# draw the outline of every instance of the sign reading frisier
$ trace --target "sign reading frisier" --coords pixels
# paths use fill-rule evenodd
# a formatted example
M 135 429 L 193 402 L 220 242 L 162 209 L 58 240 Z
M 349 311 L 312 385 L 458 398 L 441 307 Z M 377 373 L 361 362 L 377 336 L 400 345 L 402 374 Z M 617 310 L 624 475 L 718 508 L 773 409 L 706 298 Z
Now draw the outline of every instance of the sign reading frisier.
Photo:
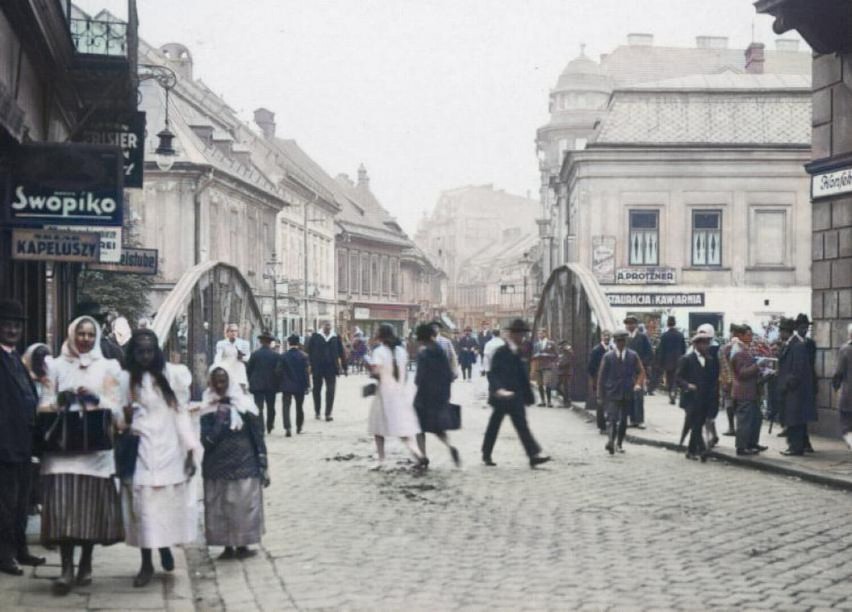
M 15 226 L 73 225 L 100 226 L 121 226 L 123 216 L 123 156 L 119 147 L 64 143 L 39 144 L 22 145 L 12 157 L 10 179 L 2 212 L 3 224 Z

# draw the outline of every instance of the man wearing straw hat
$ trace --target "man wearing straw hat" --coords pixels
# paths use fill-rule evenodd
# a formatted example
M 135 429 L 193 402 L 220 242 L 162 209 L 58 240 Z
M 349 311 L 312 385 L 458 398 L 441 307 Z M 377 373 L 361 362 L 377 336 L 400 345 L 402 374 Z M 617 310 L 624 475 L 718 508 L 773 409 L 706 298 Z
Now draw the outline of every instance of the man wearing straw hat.
M 681 407 L 685 408 L 690 437 L 686 457 L 688 459 L 706 461 L 707 446 L 701 434 L 708 414 L 718 411 L 719 393 L 719 361 L 709 350 L 713 336 L 712 332 L 701 330 L 691 339 L 694 351 L 679 360 L 676 376 L 681 392 Z

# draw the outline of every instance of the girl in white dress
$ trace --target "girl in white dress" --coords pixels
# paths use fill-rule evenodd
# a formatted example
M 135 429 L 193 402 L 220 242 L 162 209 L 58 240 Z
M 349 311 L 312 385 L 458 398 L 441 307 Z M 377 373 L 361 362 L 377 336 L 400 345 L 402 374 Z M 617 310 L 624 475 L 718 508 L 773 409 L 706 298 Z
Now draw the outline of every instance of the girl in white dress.
M 408 356 L 390 325 L 384 324 L 379 327 L 377 338 L 380 344 L 372 351 L 370 370 L 372 377 L 378 380 L 377 391 L 373 399 L 368 422 L 368 433 L 374 435 L 379 463 L 374 469 L 380 468 L 385 458 L 384 441 L 386 437 L 399 437 L 416 459 L 418 468 L 426 468 L 429 462 L 419 451 L 414 439 L 420 431 L 419 420 L 406 391 L 406 367 Z
M 151 581 L 153 574 L 152 549 L 158 549 L 163 570 L 171 572 L 175 567 L 170 547 L 195 541 L 197 534 L 197 499 L 190 481 L 196 470 L 196 457 L 201 454 L 201 446 L 193 430 L 188 411 L 192 377 L 186 366 L 167 363 L 155 333 L 149 329 L 135 330 L 127 345 L 126 370 L 123 374 L 124 413 L 131 432 L 139 437 L 138 454 L 132 478 L 122 483 L 122 510 L 127 544 L 141 549 L 141 567 L 133 583 L 134 587 L 143 587 Z

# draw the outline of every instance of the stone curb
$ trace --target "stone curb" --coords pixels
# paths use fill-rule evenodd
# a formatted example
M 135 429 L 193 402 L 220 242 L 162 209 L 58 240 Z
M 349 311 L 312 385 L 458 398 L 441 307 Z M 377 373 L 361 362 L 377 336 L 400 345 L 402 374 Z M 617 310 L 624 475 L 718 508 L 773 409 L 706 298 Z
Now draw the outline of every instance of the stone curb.
M 846 491 L 852 491 L 852 479 L 843 478 L 825 474 L 803 466 L 793 467 L 776 463 L 768 459 L 737 456 L 734 450 L 711 450 L 708 456 L 717 460 L 741 467 L 754 469 L 791 477 Z M 678 452 L 682 452 L 683 448 L 674 442 L 627 433 L 626 439 L 629 443 L 656 447 Z M 589 413 L 581 405 L 573 403 L 571 407 L 573 411 L 587 417 Z

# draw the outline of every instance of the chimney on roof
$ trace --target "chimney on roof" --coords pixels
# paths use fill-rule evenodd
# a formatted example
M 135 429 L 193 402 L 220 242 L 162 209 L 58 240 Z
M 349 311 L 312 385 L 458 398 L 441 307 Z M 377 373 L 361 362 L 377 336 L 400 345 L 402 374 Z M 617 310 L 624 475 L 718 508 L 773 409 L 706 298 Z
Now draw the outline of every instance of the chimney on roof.
M 799 52 L 799 40 L 794 38 L 780 38 L 775 40 L 775 46 L 777 51 L 790 52 Z
M 724 49 L 728 48 L 728 37 L 716 36 L 698 36 L 696 39 L 696 47 L 702 49 Z
M 369 190 L 369 186 L 370 180 L 366 169 L 363 163 L 358 167 L 358 176 L 357 185 L 359 188 L 363 188 Z
M 760 74 L 764 73 L 765 55 L 765 45 L 762 43 L 752 42 L 745 51 L 745 72 L 751 74 Z
M 276 132 L 275 113 L 265 108 L 260 107 L 254 111 L 254 120 L 256 124 L 261 130 L 265 138 L 270 139 L 274 138 Z
M 647 33 L 632 33 L 627 35 L 628 46 L 653 46 L 654 42 L 654 35 Z
M 180 78 L 188 80 L 193 80 L 193 62 L 192 57 L 188 49 L 183 45 L 179 43 L 168 43 L 160 47 L 160 52 L 166 57 L 168 65 Z

